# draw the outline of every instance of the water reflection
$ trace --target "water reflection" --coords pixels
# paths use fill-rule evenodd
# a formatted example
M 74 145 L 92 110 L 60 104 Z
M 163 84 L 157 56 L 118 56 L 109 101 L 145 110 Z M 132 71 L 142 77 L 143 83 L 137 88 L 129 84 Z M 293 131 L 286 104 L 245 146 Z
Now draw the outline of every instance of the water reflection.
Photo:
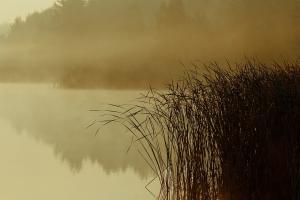
M 95 128 L 89 129 L 84 128 L 99 114 L 87 112 L 92 108 L 97 108 L 103 103 L 116 103 L 133 99 L 139 93 L 135 91 L 123 91 L 71 90 L 70 91 L 53 89 L 48 86 L 24 85 L 0 85 L 0 103 L 1 153 L 4 160 L 0 170 L 1 176 L 0 188 L 8 188 L 7 195 L 16 195 L 12 191 L 15 186 L 22 193 L 36 196 L 21 198 L 25 199 L 46 199 L 42 194 L 51 193 L 48 199 L 85 199 L 85 196 L 72 196 L 75 191 L 65 191 L 61 193 L 71 195 L 66 197 L 54 198 L 55 193 L 60 195 L 59 191 L 77 188 L 83 191 L 79 194 L 89 194 L 89 199 L 93 199 L 93 195 L 106 199 L 131 199 L 146 199 L 151 197 L 144 187 L 147 182 L 146 178 L 150 171 L 137 152 L 131 151 L 127 155 L 126 151 L 130 143 L 130 134 L 120 130 L 120 127 L 112 127 L 100 133 L 101 135 L 95 136 Z M 8 196 L 0 191 L 0 199 L 20 199 L 15 196 Z M 35 189 L 39 190 L 34 194 L 27 193 Z M 90 186 L 81 186 L 85 182 Z M 63 165 L 59 162 L 57 158 L 63 161 Z M 22 184 L 27 186 L 22 190 Z M 72 187 L 67 186 L 72 183 Z M 45 187 L 50 185 L 51 188 Z

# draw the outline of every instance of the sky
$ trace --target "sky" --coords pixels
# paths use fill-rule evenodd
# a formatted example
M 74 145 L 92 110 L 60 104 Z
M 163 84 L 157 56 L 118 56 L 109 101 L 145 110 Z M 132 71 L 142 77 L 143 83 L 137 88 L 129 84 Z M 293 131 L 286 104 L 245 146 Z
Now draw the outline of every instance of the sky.
M 34 11 L 38 11 L 49 7 L 50 6 L 54 4 L 55 0 L 0 0 L 0 24 L 9 22 L 13 22 L 16 17 L 18 16 L 25 17 L 30 13 Z

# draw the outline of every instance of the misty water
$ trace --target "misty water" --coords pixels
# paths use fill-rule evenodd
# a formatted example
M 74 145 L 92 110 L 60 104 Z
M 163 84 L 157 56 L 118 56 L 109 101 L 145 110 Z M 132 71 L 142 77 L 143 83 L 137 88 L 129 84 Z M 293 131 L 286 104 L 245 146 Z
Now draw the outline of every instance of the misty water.
M 0 166 L 0 199 L 11 200 L 54 200 L 80 200 L 84 199 L 95 200 L 103 199 L 110 200 L 146 200 L 155 199 L 144 187 L 153 177 L 149 169 L 134 147 L 127 153 L 131 140 L 131 135 L 120 126 L 112 126 L 102 129 L 97 136 L 95 135 L 98 125 L 87 128 L 89 124 L 100 117 L 100 113 L 88 111 L 92 109 L 98 109 L 108 103 L 120 103 L 129 102 L 138 96 L 141 91 L 77 90 L 66 90 L 54 88 L 49 85 L 11 84 L 0 84 L 0 152 L 2 160 Z M 155 183 L 149 186 L 149 190 L 158 191 Z

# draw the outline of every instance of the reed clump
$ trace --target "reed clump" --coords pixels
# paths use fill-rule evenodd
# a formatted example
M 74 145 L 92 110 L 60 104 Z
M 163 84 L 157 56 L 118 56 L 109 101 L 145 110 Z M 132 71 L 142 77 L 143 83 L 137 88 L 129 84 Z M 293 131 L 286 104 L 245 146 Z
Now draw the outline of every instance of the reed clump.
M 109 111 L 111 119 L 101 121 L 105 124 L 120 123 L 128 129 L 134 136 L 134 140 L 138 144 L 138 150 L 152 169 L 160 182 L 161 188 L 158 199 L 167 200 L 254 200 L 283 199 L 300 200 L 300 76 L 299 62 L 267 65 L 252 60 L 239 65 L 222 67 L 215 63 L 206 66 L 206 73 L 198 69 L 187 71 L 182 80 L 171 83 L 166 91 L 157 91 L 150 89 L 148 93 L 142 96 L 135 105 L 113 105 Z

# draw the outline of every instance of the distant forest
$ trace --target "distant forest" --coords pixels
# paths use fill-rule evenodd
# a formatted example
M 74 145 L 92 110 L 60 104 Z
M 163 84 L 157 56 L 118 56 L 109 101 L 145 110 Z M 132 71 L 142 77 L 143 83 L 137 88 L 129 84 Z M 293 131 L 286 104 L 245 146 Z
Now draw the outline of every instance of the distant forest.
M 10 29 L 9 33 L 1 37 L 0 44 L 0 82 L 52 82 L 62 87 L 85 88 L 134 88 L 143 87 L 148 84 L 159 86 L 181 70 L 180 62 L 189 62 L 224 59 L 236 60 L 244 56 L 256 56 L 262 59 L 287 58 L 299 56 L 300 48 L 300 2 L 296 0 L 240 0 L 236 1 L 228 0 L 171 0 L 167 1 L 163 0 L 58 0 L 53 6 L 41 12 L 36 12 L 29 15 L 24 19 L 16 18 Z

